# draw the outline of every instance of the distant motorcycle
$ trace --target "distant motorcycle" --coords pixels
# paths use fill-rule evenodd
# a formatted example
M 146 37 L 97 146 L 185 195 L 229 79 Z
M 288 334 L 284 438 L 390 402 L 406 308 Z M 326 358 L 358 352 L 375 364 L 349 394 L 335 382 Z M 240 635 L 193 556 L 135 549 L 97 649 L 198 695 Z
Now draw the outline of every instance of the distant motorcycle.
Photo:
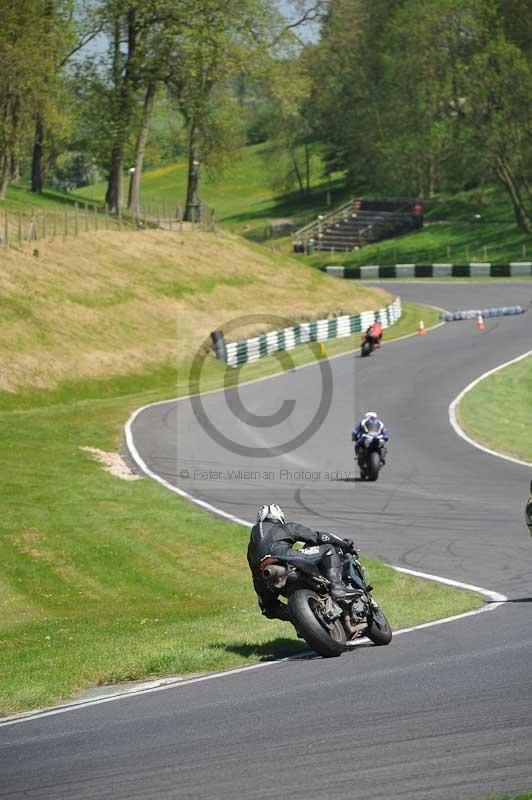
M 289 616 L 299 636 L 305 640 L 311 648 L 324 657 L 338 656 L 347 649 L 348 643 L 365 635 L 376 645 L 388 645 L 392 638 L 392 630 L 383 612 L 371 595 L 372 587 L 366 583 L 364 569 L 357 556 L 338 551 L 342 563 L 343 581 L 359 591 L 355 597 L 347 603 L 340 604 L 333 600 L 329 592 L 329 581 L 320 574 L 318 563 L 322 556 L 318 552 L 314 564 L 305 550 L 305 558 L 292 555 L 265 556 L 259 566 L 263 580 L 274 593 L 286 596 Z
M 369 431 L 363 435 L 357 444 L 355 457 L 359 465 L 361 480 L 376 481 L 378 478 L 380 470 L 385 463 L 385 458 L 387 453 L 384 436 L 378 430 L 379 426 L 375 423 L 369 422 L 367 426 Z M 374 432 L 370 429 L 374 427 Z
M 362 335 L 361 352 L 361 357 L 366 357 L 370 355 L 376 348 L 379 342 L 379 339 L 367 333 Z

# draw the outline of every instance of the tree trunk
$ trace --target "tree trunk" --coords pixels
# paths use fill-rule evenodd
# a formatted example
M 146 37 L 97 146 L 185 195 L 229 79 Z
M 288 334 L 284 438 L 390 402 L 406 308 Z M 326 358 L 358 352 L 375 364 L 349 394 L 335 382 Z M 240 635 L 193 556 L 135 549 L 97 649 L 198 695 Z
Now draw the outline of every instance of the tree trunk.
M 15 184 L 19 182 L 21 176 L 20 171 L 20 164 L 19 151 L 20 147 L 19 140 L 20 103 L 20 100 L 15 102 L 13 113 L 13 128 L 12 139 L 10 147 L 11 182 Z
M 19 183 L 21 175 L 20 170 L 20 162 L 16 145 L 11 151 L 10 157 L 11 167 L 11 182 L 14 184 Z
M 122 147 L 118 144 L 113 147 L 111 158 L 111 165 L 109 173 L 108 184 L 105 198 L 105 202 L 111 212 L 118 213 L 122 206 L 123 198 L 123 158 Z
M 305 163 L 306 185 L 306 189 L 307 193 L 310 192 L 310 176 L 311 172 L 310 167 L 310 153 L 309 146 L 307 142 L 305 142 Z
M 189 138 L 188 171 L 187 188 L 185 212 L 185 219 L 190 221 L 198 219 L 199 199 L 198 193 L 199 189 L 200 168 L 199 153 L 199 142 L 200 132 L 198 124 L 194 121 L 192 121 Z
M 31 191 L 35 193 L 42 193 L 43 185 L 43 175 L 42 171 L 43 153 L 44 125 L 42 114 L 37 113 L 35 127 L 34 141 L 32 158 L 31 181 Z
M 4 147 L 1 160 L 0 175 L 0 201 L 5 199 L 10 177 L 10 166 L 9 151 L 7 146 Z
M 31 178 L 31 190 L 32 192 L 41 194 L 44 186 L 43 159 L 45 127 L 45 117 L 41 110 L 37 110 L 35 121 L 35 131 L 32 157 Z M 54 27 L 55 7 L 55 0 L 45 0 L 43 17 L 45 37 L 48 37 Z M 49 75 L 43 75 L 43 87 L 46 95 L 49 83 Z
M 133 212 L 139 214 L 140 187 L 143 165 L 145 149 L 148 137 L 149 129 L 149 123 L 154 104 L 157 87 L 155 81 L 148 84 L 145 96 L 141 123 L 137 138 L 136 147 L 135 167 L 131 177 L 129 186 L 128 209 Z
M 532 235 L 532 222 L 521 196 L 518 184 L 513 175 L 510 168 L 503 158 L 498 156 L 496 160 L 496 171 L 499 178 L 505 187 L 509 194 L 511 199 L 517 224 L 520 230 L 528 235 Z
M 121 28 L 121 22 L 120 11 L 116 14 L 114 26 L 113 73 L 115 96 L 115 108 L 116 130 L 113 137 L 111 152 L 111 163 L 105 200 L 111 211 L 118 213 L 122 206 L 123 198 L 123 170 L 124 154 L 133 111 L 134 97 L 134 62 L 137 42 L 136 11 L 133 7 L 127 11 L 127 23 L 128 39 L 126 63 L 122 75 Z
M 298 183 L 300 192 L 304 194 L 304 186 L 300 170 L 297 161 L 296 155 L 293 149 L 291 149 L 290 154 L 294 168 L 294 170 Z
M 436 189 L 436 166 L 434 157 L 430 157 L 428 165 L 428 197 L 430 200 L 434 197 Z
M 419 199 L 424 199 L 424 183 L 423 168 L 418 161 L 417 168 L 417 182 L 418 186 L 417 193 Z

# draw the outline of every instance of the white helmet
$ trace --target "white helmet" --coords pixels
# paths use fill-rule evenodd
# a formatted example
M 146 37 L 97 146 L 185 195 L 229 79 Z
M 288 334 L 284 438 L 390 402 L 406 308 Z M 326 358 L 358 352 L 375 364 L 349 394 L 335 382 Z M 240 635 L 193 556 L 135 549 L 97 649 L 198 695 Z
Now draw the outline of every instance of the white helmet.
M 376 419 L 378 418 L 378 414 L 376 412 L 372 411 L 369 411 L 365 413 L 363 418 L 366 420 L 371 419 Z
M 281 508 L 276 504 L 270 504 L 268 505 L 263 505 L 258 509 L 257 516 L 257 522 L 259 523 L 267 520 L 284 525 L 285 519 L 285 515 Z

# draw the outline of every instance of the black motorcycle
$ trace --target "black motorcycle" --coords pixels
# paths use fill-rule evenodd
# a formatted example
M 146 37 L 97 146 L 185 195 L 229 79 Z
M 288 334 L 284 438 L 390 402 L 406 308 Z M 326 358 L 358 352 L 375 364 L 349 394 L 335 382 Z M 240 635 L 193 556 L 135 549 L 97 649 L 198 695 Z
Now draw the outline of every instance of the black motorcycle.
M 392 630 L 383 612 L 371 595 L 372 587 L 365 580 L 364 568 L 356 556 L 339 552 L 342 561 L 344 582 L 359 591 L 351 601 L 334 602 L 329 592 L 330 582 L 320 573 L 318 563 L 323 556 L 320 551 L 314 557 L 291 555 L 266 556 L 260 563 L 262 578 L 273 592 L 287 597 L 288 613 L 299 637 L 304 639 L 313 650 L 325 657 L 338 656 L 347 649 L 349 643 L 366 635 L 375 645 L 388 645 L 392 638 Z

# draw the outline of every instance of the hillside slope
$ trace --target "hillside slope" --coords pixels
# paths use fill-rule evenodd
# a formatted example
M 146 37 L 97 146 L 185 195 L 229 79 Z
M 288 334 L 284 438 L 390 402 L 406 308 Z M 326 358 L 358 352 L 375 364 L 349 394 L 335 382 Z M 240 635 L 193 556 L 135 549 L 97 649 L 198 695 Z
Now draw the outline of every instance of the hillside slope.
M 63 241 L 39 242 L 39 255 L 34 257 L 32 248 L 0 252 L 0 390 L 12 392 L 38 388 L 53 388 L 62 382 L 130 374 L 186 359 L 195 352 L 212 330 L 244 314 L 267 313 L 281 316 L 295 322 L 342 310 L 346 312 L 382 307 L 390 297 L 383 290 L 341 282 L 296 261 L 248 244 L 229 233 L 179 233 L 149 231 L 128 233 L 103 233 Z M 247 324 L 232 339 L 273 326 Z

